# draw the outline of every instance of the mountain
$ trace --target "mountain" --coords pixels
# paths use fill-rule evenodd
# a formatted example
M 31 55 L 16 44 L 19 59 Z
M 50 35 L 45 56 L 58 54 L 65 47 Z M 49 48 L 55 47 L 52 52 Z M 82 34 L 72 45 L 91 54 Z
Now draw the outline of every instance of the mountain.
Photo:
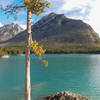
M 5 25 L 2 27 L 0 27 L 0 41 L 7 40 L 13 37 L 19 33 L 23 31 L 23 30 L 19 25 L 12 23 L 10 24 Z
M 32 26 L 32 36 L 33 40 L 42 41 L 52 41 L 54 43 L 97 43 L 100 39 L 98 35 L 89 24 L 85 23 L 81 20 L 77 20 L 66 17 L 64 14 L 62 14 L 51 13 L 45 16 L 36 23 L 33 25 Z M 11 39 L 5 42 L 14 42 L 25 41 L 26 31 L 26 30 L 22 32 L 17 35 Z

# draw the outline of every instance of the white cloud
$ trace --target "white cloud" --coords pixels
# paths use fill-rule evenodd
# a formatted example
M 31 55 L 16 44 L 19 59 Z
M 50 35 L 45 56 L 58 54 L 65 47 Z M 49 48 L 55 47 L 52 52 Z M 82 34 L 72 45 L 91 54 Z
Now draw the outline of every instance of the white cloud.
M 0 5 L 4 8 L 8 5 L 14 2 L 14 0 L 0 0 Z
M 26 29 L 26 25 L 22 24 L 19 25 L 25 30 Z
M 0 27 L 4 26 L 3 25 L 0 21 Z
M 24 20 L 22 21 L 15 21 L 14 23 L 19 25 L 20 26 L 25 30 L 26 29 L 26 25 L 24 24 Z
M 89 5 L 87 6 L 91 5 L 91 1 L 93 0 L 63 0 L 64 2 L 63 6 L 62 6 L 61 10 L 65 11 L 69 11 L 80 8 L 82 9 L 82 13 L 84 11 L 86 6 Z
M 53 10 L 59 13 L 68 13 L 66 12 L 71 11 L 77 9 L 81 9 L 82 13 L 85 13 L 87 6 L 89 6 L 93 3 L 91 2 L 95 0 L 53 0 L 55 1 L 51 0 L 51 6 L 52 10 Z
M 100 34 L 100 10 L 99 12 L 100 8 L 100 0 L 95 0 L 95 2 L 94 2 L 90 11 L 90 13 L 87 18 L 89 20 L 87 22 L 91 25 L 93 25 L 91 26 L 95 29 L 94 30 Z

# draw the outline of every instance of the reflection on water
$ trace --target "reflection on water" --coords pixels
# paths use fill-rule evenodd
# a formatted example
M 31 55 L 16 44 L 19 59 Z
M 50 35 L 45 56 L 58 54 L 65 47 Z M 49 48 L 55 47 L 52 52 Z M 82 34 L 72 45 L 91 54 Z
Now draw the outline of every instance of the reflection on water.
M 46 59 L 48 60 L 49 64 L 48 68 L 45 68 L 42 63 L 36 57 L 32 56 L 31 59 L 31 73 L 32 93 L 32 98 L 33 100 L 37 100 L 39 97 L 44 95 L 53 93 L 59 91 L 63 91 L 65 90 L 74 92 L 78 93 L 82 95 L 88 96 L 90 99 L 95 100 L 100 100 L 100 55 L 80 55 L 76 54 L 78 55 L 46 55 Z M 25 70 L 25 58 L 23 57 L 17 57 L 13 56 L 8 59 L 0 59 L 0 100 L 24 100 L 24 94 Z
M 17 86 L 17 87 L 6 89 L 1 89 L 3 90 L 1 94 L 0 95 L 0 100 L 24 100 L 24 87 L 22 86 Z M 32 92 L 31 95 L 32 93 L 32 99 L 36 100 L 38 96 L 37 94 L 42 91 L 41 90 L 44 86 L 45 88 L 45 83 L 41 83 L 43 82 L 39 83 L 32 84 L 31 88 Z M 34 96 L 35 94 L 35 98 Z

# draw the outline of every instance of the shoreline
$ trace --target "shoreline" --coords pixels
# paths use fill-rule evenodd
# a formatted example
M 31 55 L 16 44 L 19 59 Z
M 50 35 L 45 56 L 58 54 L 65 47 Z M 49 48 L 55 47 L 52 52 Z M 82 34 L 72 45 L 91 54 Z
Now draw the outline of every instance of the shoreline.
M 44 54 L 100 54 L 100 50 L 99 52 L 68 52 L 70 53 L 64 52 L 48 52 Z
M 100 53 L 62 53 L 64 52 L 57 53 L 59 52 L 55 53 L 49 52 L 51 53 L 45 53 L 45 55 L 52 54 L 57 54 L 61 55 L 62 54 L 67 54 L 65 55 L 70 54 L 74 54 L 72 55 L 77 54 L 81 54 L 79 55 L 83 54 L 86 55 L 84 54 L 88 55 L 86 54 L 95 54 L 99 55 Z M 25 56 L 25 54 L 19 54 L 17 55 L 0 55 L 0 58 L 9 58 L 11 56 Z M 33 55 L 35 54 L 30 54 Z

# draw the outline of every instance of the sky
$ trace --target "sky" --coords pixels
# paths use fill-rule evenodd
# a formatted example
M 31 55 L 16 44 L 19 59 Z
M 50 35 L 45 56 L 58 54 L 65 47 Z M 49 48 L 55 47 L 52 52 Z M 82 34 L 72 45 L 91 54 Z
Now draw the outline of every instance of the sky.
M 80 19 L 87 23 L 91 25 L 94 30 L 100 35 L 100 10 L 99 12 L 100 8 L 100 0 L 49 0 L 51 4 L 50 8 L 46 10 L 46 13 L 44 14 L 40 14 L 42 15 L 38 17 L 34 15 L 32 17 L 32 23 L 36 22 L 37 21 L 42 17 L 51 12 L 54 12 L 60 14 L 65 14 L 67 17 L 75 19 Z M 6 14 L 5 16 L 4 14 L 1 10 L 0 12 L 0 27 L 6 24 L 13 23 L 11 22 L 18 24 L 25 29 L 26 27 L 26 11 L 22 10 L 21 10 L 18 15 L 17 20 L 15 21 L 12 16 L 8 19 L 7 18 Z M 5 7 L 9 4 L 14 3 L 18 3 L 19 5 L 21 0 L 0 0 L 0 6 L 1 4 L 4 8 Z

